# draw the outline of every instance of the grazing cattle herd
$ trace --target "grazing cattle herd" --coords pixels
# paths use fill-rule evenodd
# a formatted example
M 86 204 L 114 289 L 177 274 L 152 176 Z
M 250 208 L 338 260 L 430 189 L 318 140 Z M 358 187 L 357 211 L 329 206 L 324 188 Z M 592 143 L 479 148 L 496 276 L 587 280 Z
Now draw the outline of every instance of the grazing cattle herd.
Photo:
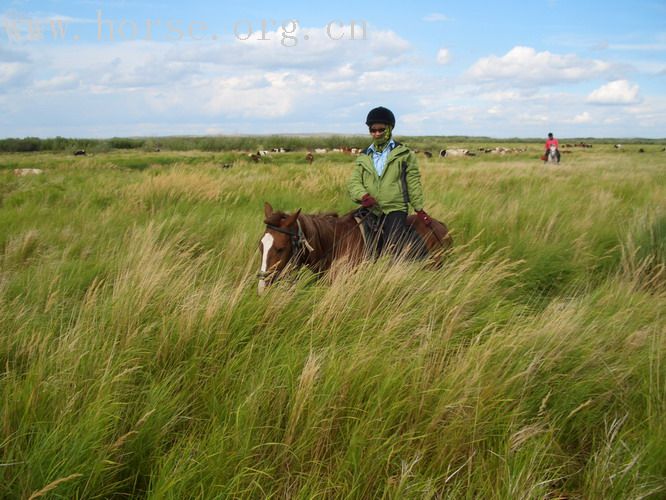
M 340 153 L 352 155 L 357 155 L 362 153 L 364 149 L 352 147 L 342 146 L 335 148 L 313 148 L 307 152 L 305 159 L 308 164 L 312 164 L 316 155 L 325 155 L 331 153 Z M 253 153 L 247 153 L 247 157 L 254 162 L 258 162 L 263 158 L 267 158 L 274 154 L 278 154 L 291 152 L 294 150 L 287 148 L 280 147 L 269 150 L 259 150 Z M 495 147 L 493 148 L 482 147 L 477 150 L 481 153 L 502 155 L 528 152 L 528 148 Z M 451 148 L 447 149 L 441 149 L 438 154 L 438 157 L 443 158 L 470 156 L 475 156 L 478 154 L 470 149 L 458 148 Z M 417 154 L 422 154 L 427 158 L 433 158 L 433 153 L 427 150 L 421 151 L 413 148 L 413 152 Z
M 442 159 L 460 157 L 473 157 L 480 154 L 501 155 L 541 152 L 540 146 L 530 150 L 526 147 L 508 147 L 497 146 L 493 147 L 480 147 L 473 150 L 464 148 L 448 148 L 442 149 L 436 154 L 427 150 L 411 149 L 415 154 L 422 155 L 427 159 L 431 159 L 436 156 Z M 340 146 L 335 148 L 315 148 L 309 149 L 303 158 L 308 165 L 312 165 L 317 156 L 325 155 L 334 153 L 352 155 L 363 154 L 363 149 L 345 146 Z M 269 149 L 254 152 L 244 153 L 249 161 L 256 163 L 267 161 L 271 161 L 271 156 L 295 152 L 295 150 L 287 147 L 276 147 Z M 640 153 L 658 152 L 666 153 L 666 146 L 659 149 L 647 149 L 643 147 L 636 149 L 617 143 L 612 146 L 615 151 L 634 151 Z M 566 143 L 560 145 L 561 153 L 572 153 L 571 148 L 592 148 L 594 145 L 580 141 L 576 143 Z M 13 170 L 13 174 L 18 177 L 43 174 L 44 170 L 36 168 L 18 168 Z M 221 169 L 229 169 L 238 164 L 236 161 L 219 163 Z M 94 156 L 81 149 L 71 152 L 75 156 Z M 159 152 L 160 148 L 155 148 L 151 152 Z
M 484 147 L 478 148 L 477 152 L 468 149 L 458 148 L 440 149 L 438 156 L 441 158 L 464 157 L 470 157 L 477 156 L 477 153 L 505 155 L 505 154 L 522 153 L 527 151 L 527 148 L 513 148 L 497 147 L 491 148 Z M 415 153 L 422 154 L 427 158 L 433 158 L 433 153 L 429 151 L 414 150 Z
M 480 147 L 473 150 L 464 148 L 450 148 L 442 149 L 437 153 L 427 150 L 411 149 L 415 154 L 422 155 L 429 160 L 434 157 L 443 158 L 466 157 L 474 157 L 480 154 L 501 155 L 508 155 L 526 153 L 530 152 L 529 147 L 512 147 L 496 146 L 494 147 Z M 325 155 L 331 153 L 340 153 L 352 155 L 357 155 L 363 153 L 363 149 L 345 146 L 333 148 L 317 148 L 309 149 L 305 156 L 305 160 L 309 166 L 314 162 L 316 155 Z M 292 152 L 292 149 L 281 147 L 269 150 L 260 150 L 254 153 L 247 153 L 247 157 L 254 162 L 259 162 L 263 158 L 267 158 L 274 154 Z M 592 144 L 582 142 L 561 144 L 561 148 L 563 154 L 572 153 L 566 149 L 575 148 L 593 148 Z M 618 150 L 623 148 L 623 144 L 614 144 L 613 147 Z M 643 147 L 637 150 L 640 154 L 647 152 Z M 660 150 L 666 153 L 666 147 Z M 541 152 L 540 145 L 537 149 Z
M 493 147 L 480 147 L 473 150 L 464 148 L 448 148 L 442 149 L 436 154 L 427 150 L 411 149 L 415 153 L 421 155 L 428 159 L 435 157 L 442 158 L 467 157 L 473 157 L 479 154 L 504 155 L 517 154 L 529 152 L 528 147 L 510 147 L 497 146 Z M 363 153 L 364 149 L 347 146 L 340 146 L 333 148 L 313 148 L 308 150 L 304 158 L 308 165 L 312 165 L 317 155 L 325 155 L 331 153 L 339 153 L 351 155 L 357 155 Z M 265 160 L 269 160 L 272 155 L 294 152 L 294 149 L 286 147 L 272 147 L 274 148 L 245 153 L 249 161 L 256 163 Z M 580 142 L 560 144 L 561 153 L 571 153 L 570 148 L 593 148 L 592 144 Z M 76 156 L 89 156 L 85 150 L 77 150 L 72 153 Z M 18 169 L 13 172 L 17 175 L 28 175 L 39 172 L 19 173 L 19 171 L 36 169 Z M 225 163 L 220 166 L 226 169 L 232 167 L 235 163 Z M 622 144 L 614 144 L 613 148 L 617 150 L 625 149 Z M 638 152 L 643 154 L 647 151 L 641 147 Z M 152 152 L 159 152 L 160 148 L 155 148 Z M 662 148 L 660 152 L 666 152 L 666 148 Z

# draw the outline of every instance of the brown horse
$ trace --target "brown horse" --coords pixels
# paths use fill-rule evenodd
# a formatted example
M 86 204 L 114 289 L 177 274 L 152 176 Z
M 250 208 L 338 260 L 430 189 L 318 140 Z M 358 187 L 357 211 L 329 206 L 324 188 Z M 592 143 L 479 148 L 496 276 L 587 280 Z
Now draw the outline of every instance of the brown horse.
M 334 261 L 345 259 L 353 266 L 368 256 L 363 230 L 353 211 L 343 216 L 335 214 L 301 214 L 300 209 L 291 214 L 273 210 L 272 206 L 266 202 L 264 206 L 266 230 L 258 246 L 262 256 L 261 267 L 258 275 L 259 281 L 258 290 L 260 294 L 282 274 L 288 263 L 296 267 L 306 266 L 316 273 L 330 269 Z M 428 254 L 436 265 L 440 264 L 444 251 L 451 247 L 452 239 L 446 226 L 433 218 L 432 225 L 426 226 L 416 215 L 407 217 L 407 224 L 412 225 L 425 244 Z

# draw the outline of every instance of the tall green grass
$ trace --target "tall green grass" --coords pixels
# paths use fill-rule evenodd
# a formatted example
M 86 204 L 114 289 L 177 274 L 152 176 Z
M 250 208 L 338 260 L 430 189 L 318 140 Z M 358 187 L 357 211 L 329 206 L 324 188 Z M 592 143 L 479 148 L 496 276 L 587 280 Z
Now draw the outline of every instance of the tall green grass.
M 319 156 L 310 168 L 298 154 L 275 156 L 255 165 L 238 156 L 228 170 L 216 154 L 191 152 L 161 156 L 147 153 L 110 153 L 81 158 L 42 154 L 0 156 L 0 192 L 0 495 L 6 498 L 189 497 L 462 498 L 658 498 L 666 494 L 666 273 L 665 269 L 666 172 L 664 155 L 615 154 L 610 148 L 568 154 L 560 167 L 545 167 L 529 154 L 421 161 L 428 211 L 451 226 L 456 245 L 442 270 L 383 259 L 321 277 L 297 272 L 260 298 L 255 293 L 264 200 L 281 209 L 311 212 L 352 209 L 344 190 L 352 159 L 341 155 Z M 36 166 L 46 171 L 40 176 L 15 178 L 8 169 Z

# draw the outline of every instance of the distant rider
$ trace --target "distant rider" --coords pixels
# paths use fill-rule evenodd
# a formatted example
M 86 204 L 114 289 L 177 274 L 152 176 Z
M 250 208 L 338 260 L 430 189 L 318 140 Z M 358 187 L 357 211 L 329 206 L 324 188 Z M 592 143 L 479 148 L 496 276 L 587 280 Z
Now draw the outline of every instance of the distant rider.
M 551 146 L 555 146 L 555 150 L 557 162 L 558 163 L 560 162 L 559 141 L 554 137 L 552 132 L 548 133 L 548 138 L 545 144 L 545 162 L 547 162 Z

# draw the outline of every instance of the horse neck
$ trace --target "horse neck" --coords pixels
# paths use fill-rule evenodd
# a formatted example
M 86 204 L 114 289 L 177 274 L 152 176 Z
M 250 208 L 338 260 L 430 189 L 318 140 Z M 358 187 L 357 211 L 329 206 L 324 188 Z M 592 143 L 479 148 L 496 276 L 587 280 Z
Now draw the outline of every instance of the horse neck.
M 325 258 L 330 253 L 329 249 L 333 244 L 335 232 L 336 218 L 322 215 L 312 215 L 304 214 L 299 217 L 302 232 L 304 237 L 313 249 L 311 252 L 305 251 L 302 258 L 304 262 L 309 265 L 318 263 L 320 260 Z

